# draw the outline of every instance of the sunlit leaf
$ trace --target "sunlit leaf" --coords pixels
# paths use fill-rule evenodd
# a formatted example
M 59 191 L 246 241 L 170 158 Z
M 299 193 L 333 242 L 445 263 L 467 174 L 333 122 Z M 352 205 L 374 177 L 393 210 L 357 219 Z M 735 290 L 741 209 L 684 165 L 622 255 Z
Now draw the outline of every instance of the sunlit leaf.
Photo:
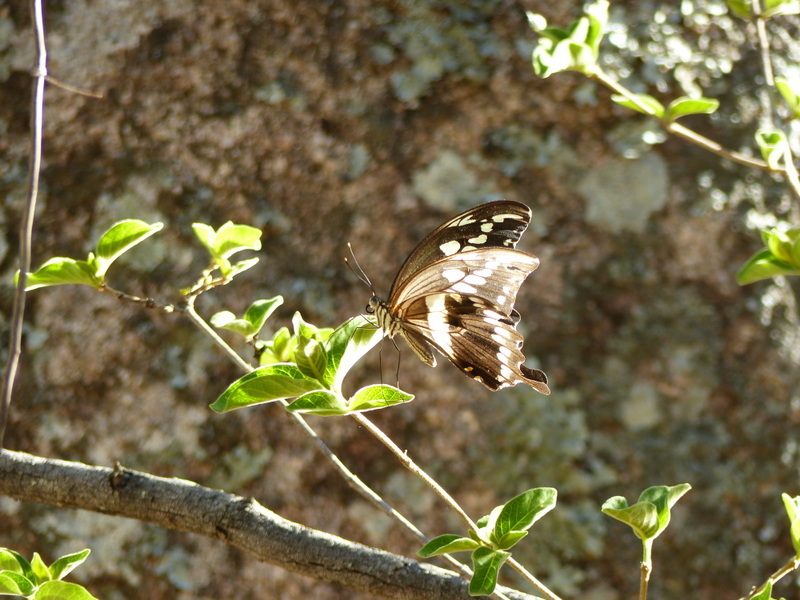
M 223 412 L 257 404 L 296 397 L 321 387 L 318 381 L 305 377 L 296 365 L 291 363 L 279 363 L 260 368 L 232 383 L 226 390 L 210 407 L 217 412 Z
M 140 220 L 128 219 L 116 223 L 102 235 L 96 246 L 97 270 L 97 277 L 102 278 L 111 264 L 121 255 L 157 232 L 163 228 L 163 223 L 158 222 L 150 224 Z

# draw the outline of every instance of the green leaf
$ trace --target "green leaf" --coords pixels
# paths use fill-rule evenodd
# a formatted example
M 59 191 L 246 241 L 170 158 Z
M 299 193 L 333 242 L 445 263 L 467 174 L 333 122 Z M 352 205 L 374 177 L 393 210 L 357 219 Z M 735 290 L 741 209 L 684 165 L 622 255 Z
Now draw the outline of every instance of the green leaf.
M 220 269 L 224 275 L 230 279 L 243 272 L 250 269 L 258 263 L 260 259 L 256 256 L 251 258 L 245 259 L 236 263 L 230 264 L 226 259 L 220 259 Z
M 84 587 L 77 584 L 60 581 L 51 581 L 40 586 L 33 597 L 33 600 L 97 600 L 94 596 L 89 593 Z
M 215 230 L 210 226 L 203 223 L 193 223 L 192 226 L 193 231 L 201 243 L 209 252 L 213 256 L 215 256 L 214 249 Z
M 38 552 L 34 552 L 31 562 L 31 565 L 36 581 L 40 584 L 44 582 L 52 580 L 53 578 L 49 569 L 41 557 Z
M 97 277 L 103 278 L 109 266 L 122 254 L 163 228 L 163 223 L 158 222 L 150 224 L 140 220 L 128 219 L 116 223 L 102 235 L 96 246 L 97 270 Z
M 642 93 L 638 94 L 632 94 L 638 102 L 636 102 L 624 96 L 612 93 L 611 98 L 614 102 L 638 112 L 660 118 L 664 118 L 666 113 L 665 109 L 662 103 L 652 96 Z
M 473 551 L 481 545 L 472 539 L 452 534 L 445 534 L 436 537 L 425 544 L 417 553 L 420 557 L 427 558 L 437 555 L 462 551 Z
M 239 379 L 229 386 L 226 390 L 210 407 L 215 411 L 221 413 L 251 405 L 295 397 L 320 388 L 320 383 L 304 376 L 297 366 L 291 363 L 279 363 L 259 368 Z
M 294 335 L 300 337 L 304 337 L 308 339 L 316 339 L 318 328 L 312 324 L 305 321 L 304 320 L 299 312 L 295 312 L 292 318 L 292 323 Z
M 0 594 L 13 594 L 23 596 L 27 596 L 31 595 L 35 587 L 34 583 L 23 575 L 14 571 L 0 571 Z
M 547 28 L 547 21 L 545 17 L 540 14 L 527 11 L 526 15 L 529 25 L 533 31 L 542 35 L 546 35 L 545 32 Z M 563 36 L 566 37 L 566 34 Z
M 287 327 L 283 327 L 276 332 L 272 340 L 266 341 L 263 347 L 264 349 L 260 357 L 260 361 L 262 365 L 267 365 L 282 362 L 289 362 L 293 356 L 298 343 L 297 338 L 290 333 Z
M 260 229 L 246 225 L 235 225 L 229 220 L 217 230 L 214 239 L 214 251 L 216 256 L 228 259 L 234 254 L 244 250 L 250 250 L 257 251 L 261 249 L 261 237 L 262 233 Z
M 697 98 L 681 97 L 672 101 L 668 106 L 665 118 L 670 121 L 674 121 L 680 117 L 695 114 L 712 114 L 719 108 L 719 101 L 715 99 L 705 98 Z
M 294 361 L 302 373 L 307 377 L 315 379 L 322 385 L 327 386 L 324 382 L 324 376 L 327 364 L 327 355 L 324 345 L 320 342 L 314 339 L 309 339 L 302 336 L 298 336 L 298 346 L 295 350 L 294 355 Z
M 795 15 L 800 13 L 800 1 L 796 0 L 765 0 L 762 15 L 765 18 L 769 18 L 777 16 Z
M 46 262 L 34 272 L 27 275 L 26 290 L 30 291 L 42 287 L 67 284 L 83 284 L 98 288 L 102 283 L 102 279 L 96 275 L 96 267 L 88 261 L 80 261 L 63 257 L 55 257 Z
M 85 549 L 81 551 L 63 556 L 58 559 L 50 566 L 50 570 L 53 580 L 60 580 L 85 561 L 91 552 L 90 549 Z
M 283 304 L 284 300 L 282 296 L 276 296 L 269 299 L 261 299 L 256 301 L 249 307 L 244 316 L 244 319 L 251 323 L 255 332 L 258 333 L 263 327 L 266 321 L 274 312 L 277 308 Z
M 784 262 L 777 259 L 769 250 L 765 249 L 760 251 L 748 259 L 737 274 L 737 280 L 740 285 L 744 285 L 752 283 L 759 280 L 774 277 L 780 275 L 800 275 L 800 270 Z
M 238 319 L 231 311 L 221 311 L 214 314 L 209 320 L 212 326 L 220 329 L 224 329 L 236 332 L 245 337 L 249 338 L 255 334 L 255 331 L 252 324 L 245 319 Z
M 219 328 L 234 331 L 249 339 L 257 335 L 269 317 L 283 302 L 283 298 L 279 296 L 269 299 L 256 300 L 248 309 L 242 318 L 237 318 L 231 311 L 222 311 L 217 313 L 211 317 L 210 321 L 213 326 Z
M 513 498 L 503 505 L 495 521 L 492 532 L 492 538 L 499 541 L 510 533 L 527 530 L 539 519 L 556 506 L 557 491 L 553 488 L 535 488 L 527 491 Z
M 470 596 L 488 595 L 492 594 L 496 586 L 500 567 L 511 555 L 511 553 L 492 549 L 484 546 L 475 549 L 472 555 L 473 569 L 474 573 L 470 582 L 469 590 Z
M 599 45 L 603 38 L 608 20 L 609 2 L 606 0 L 600 0 L 588 5 L 585 9 L 585 13 L 589 21 L 589 29 L 586 36 L 585 42 L 591 47 L 595 63 L 599 55 Z
M 775 86 L 792 112 L 793 118 L 800 118 L 800 93 L 794 82 L 790 82 L 787 78 L 779 76 L 775 78 Z
M 245 250 L 252 250 L 257 251 L 261 249 L 261 243 L 260 238 L 262 233 L 259 229 L 245 225 L 236 225 L 229 221 L 216 230 L 206 224 L 195 222 L 192 226 L 194 233 L 216 261 L 229 259 L 233 254 Z
M 786 512 L 790 522 L 790 534 L 793 546 L 797 556 L 800 557 L 800 496 L 791 497 L 787 494 L 783 492 L 782 498 Z
M 22 574 L 27 578 L 33 581 L 35 577 L 31 563 L 23 556 L 17 552 L 13 550 L 6 548 L 5 551 L 9 553 L 15 557 L 18 565 L 22 568 Z
M 762 238 L 765 242 L 768 249 L 774 257 L 783 262 L 788 262 L 791 257 L 791 240 L 786 231 L 778 230 L 774 229 L 762 231 Z
M 32 571 L 30 567 L 30 563 L 20 555 L 14 551 L 6 548 L 0 548 L 0 571 L 11 571 L 25 575 L 27 569 L 32 576 Z
M 602 506 L 602 512 L 631 526 L 636 536 L 643 540 L 657 536 L 659 526 L 658 513 L 656 507 L 649 503 L 642 504 L 638 503 L 628 507 L 626 499 L 620 496 L 609 498 Z
M 505 505 L 499 505 L 492 510 L 489 514 L 482 517 L 476 522 L 476 526 L 477 524 L 481 530 L 486 530 L 490 532 L 494 530 L 495 524 L 504 506 Z
M 750 600 L 772 600 L 772 590 L 773 584 L 771 580 L 768 580 L 764 585 L 763 589 L 758 593 L 750 598 Z
M 752 14 L 752 5 L 751 0 L 726 0 L 726 3 L 729 9 L 738 17 L 744 19 L 749 20 Z
M 508 550 L 518 543 L 521 539 L 528 535 L 528 531 L 520 530 L 522 531 L 510 531 L 495 541 L 494 545 L 497 549 L 504 550 Z
M 413 400 L 414 396 L 395 387 L 385 384 L 365 386 L 358 391 L 349 399 L 349 408 L 350 412 L 374 410 L 384 408 Z
M 629 507 L 624 497 L 618 496 L 610 498 L 602 505 L 602 512 L 629 525 L 633 530 L 636 536 L 643 540 L 650 540 L 658 536 L 668 525 L 670 518 L 670 510 L 674 503 L 692 487 L 688 483 L 674 486 L 654 486 L 646 489 L 640 496 L 638 502 Z
M 528 13 L 529 24 L 541 36 L 532 54 L 532 65 L 536 74 L 544 78 L 561 71 L 574 70 L 590 74 L 596 67 L 600 43 L 603 37 L 608 18 L 608 1 L 600 0 L 587 6 L 582 17 L 572 23 L 568 30 L 546 27 L 546 21 L 540 14 Z
M 761 151 L 762 157 L 772 169 L 780 169 L 784 161 L 790 154 L 789 145 L 784 133 L 779 130 L 760 130 L 755 135 L 756 143 Z
M 346 414 L 349 412 L 345 399 L 338 393 L 327 390 L 316 390 L 303 395 L 298 398 L 287 407 L 287 411 L 322 416 L 338 416 Z
M 334 331 L 325 343 L 328 357 L 324 381 L 335 390 L 340 390 L 345 377 L 354 364 L 358 361 L 383 338 L 384 333 L 381 329 L 377 328 L 361 315 L 345 322 Z

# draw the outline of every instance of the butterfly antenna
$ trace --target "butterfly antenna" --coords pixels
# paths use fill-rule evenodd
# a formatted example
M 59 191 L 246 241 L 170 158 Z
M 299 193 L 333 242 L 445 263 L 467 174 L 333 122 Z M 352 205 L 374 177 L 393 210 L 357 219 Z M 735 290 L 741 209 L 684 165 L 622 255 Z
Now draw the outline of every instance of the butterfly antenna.
M 351 243 L 348 242 L 347 245 L 352 258 L 352 264 L 346 256 L 344 260 L 350 269 L 356 276 L 360 280 L 367 285 L 374 295 L 375 291 L 372 283 L 360 265 L 354 253 Z M 354 269 L 353 263 L 356 267 Z

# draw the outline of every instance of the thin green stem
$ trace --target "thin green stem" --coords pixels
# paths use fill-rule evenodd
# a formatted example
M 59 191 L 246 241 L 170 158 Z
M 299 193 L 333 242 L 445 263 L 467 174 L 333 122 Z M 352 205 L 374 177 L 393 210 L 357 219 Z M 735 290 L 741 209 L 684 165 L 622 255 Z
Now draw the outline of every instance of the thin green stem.
M 740 600 L 750 600 L 762 592 L 769 582 L 776 583 L 781 579 L 800 568 L 800 556 L 795 556 L 777 570 L 762 584 L 758 587 L 753 589 L 747 596 L 740 598 Z
M 469 528 L 477 530 L 477 526 L 455 500 L 432 478 L 423 470 L 381 430 L 361 413 L 353 413 L 353 418 L 366 429 L 390 450 L 400 461 L 404 466 L 421 479 L 453 510 L 461 517 Z
M 532 585 L 548 600 L 562 600 L 554 593 L 532 574 L 513 558 L 509 558 L 506 564 L 507 564 L 523 577 L 527 581 Z
M 757 38 L 762 70 L 765 85 L 760 88 L 759 99 L 762 107 L 761 122 L 761 127 L 772 129 L 774 128 L 773 117 L 773 108 L 771 92 L 774 90 L 774 78 L 771 59 L 771 53 L 766 28 L 766 21 L 762 15 L 762 8 L 760 0 L 751 0 L 753 20 L 756 31 Z
M 630 91 L 597 67 L 590 72 L 586 72 L 588 76 L 596 80 L 633 103 L 643 111 L 659 121 L 665 130 L 721 157 L 742 165 L 763 170 L 771 173 L 786 174 L 786 170 L 782 168 L 772 168 L 764 161 L 733 151 L 727 150 L 718 143 L 676 122 L 661 118 L 651 113 L 649 108 L 645 105 Z
M 458 514 L 470 529 L 475 530 L 479 529 L 466 512 L 449 493 L 423 470 L 380 429 L 361 413 L 354 413 L 353 418 L 373 435 L 395 455 L 405 467 L 429 486 L 445 503 L 449 507 Z M 549 600 L 560 600 L 558 596 L 551 591 L 547 587 L 515 560 L 510 559 L 506 562 Z
M 640 568 L 640 583 L 639 600 L 646 600 L 648 591 L 650 575 L 652 571 L 652 546 L 653 538 L 643 540 L 643 556 Z
M 411 522 L 384 500 L 347 467 L 334 453 L 300 414 L 295 412 L 289 412 L 290 415 L 316 444 L 326 457 L 340 473 L 349 485 L 377 508 L 398 522 L 424 544 L 430 539 Z M 188 317 L 190 321 L 212 340 L 243 372 L 248 373 L 254 371 L 253 367 L 241 358 L 196 311 L 194 304 L 195 295 L 187 298 L 185 307 L 181 311 Z M 471 572 L 467 567 L 451 556 L 447 555 L 443 557 L 466 576 L 471 576 Z M 284 407 L 288 406 L 288 401 L 282 400 Z

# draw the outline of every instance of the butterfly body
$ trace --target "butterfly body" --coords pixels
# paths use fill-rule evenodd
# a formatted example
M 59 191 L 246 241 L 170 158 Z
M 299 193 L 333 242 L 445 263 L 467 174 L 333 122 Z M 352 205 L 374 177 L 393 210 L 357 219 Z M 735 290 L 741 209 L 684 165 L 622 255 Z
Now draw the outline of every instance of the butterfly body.
M 419 358 L 428 365 L 435 366 L 434 348 L 466 374 L 494 390 L 524 382 L 543 394 L 550 394 L 545 373 L 525 366 L 522 352 L 523 336 L 515 330 L 520 315 L 514 308 L 517 293 L 525 278 L 540 265 L 537 258 L 514 248 L 529 222 L 531 214 L 527 206 L 513 201 L 499 201 L 480 205 L 457 216 L 437 228 L 422 241 L 403 264 L 391 288 L 388 302 L 373 295 L 367 311 L 375 315 L 378 324 L 390 338 L 401 335 Z

